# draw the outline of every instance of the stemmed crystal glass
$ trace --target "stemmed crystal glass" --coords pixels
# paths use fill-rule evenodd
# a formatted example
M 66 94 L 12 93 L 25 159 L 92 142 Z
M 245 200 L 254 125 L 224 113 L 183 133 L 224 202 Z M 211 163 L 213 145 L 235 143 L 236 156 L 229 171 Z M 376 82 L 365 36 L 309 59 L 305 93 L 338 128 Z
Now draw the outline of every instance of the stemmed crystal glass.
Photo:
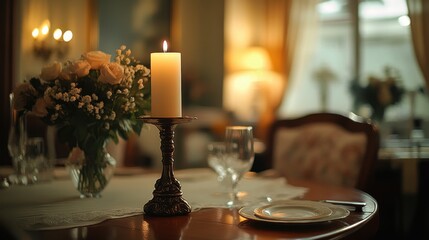
M 224 162 L 225 150 L 225 143 L 223 142 L 212 142 L 210 143 L 209 143 L 207 148 L 208 152 L 207 160 L 209 167 L 210 167 L 216 172 L 218 176 L 217 178 L 218 182 L 222 183 L 225 178 L 226 174 L 226 167 Z
M 227 203 L 228 207 L 233 207 L 240 206 L 240 202 L 238 198 L 237 191 L 237 185 L 245 173 L 249 171 L 253 165 L 254 157 L 254 151 L 253 130 L 251 126 L 227 126 L 225 133 L 225 152 L 224 161 L 226 172 L 226 178 L 231 181 L 227 181 L 230 183 L 229 195 L 229 199 Z

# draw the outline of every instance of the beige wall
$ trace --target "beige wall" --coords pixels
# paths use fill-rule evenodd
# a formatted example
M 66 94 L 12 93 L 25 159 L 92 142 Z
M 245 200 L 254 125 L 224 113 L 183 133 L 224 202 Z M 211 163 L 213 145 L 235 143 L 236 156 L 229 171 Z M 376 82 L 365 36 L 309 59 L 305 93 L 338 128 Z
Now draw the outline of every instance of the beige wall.
M 174 0 L 173 5 L 174 13 L 172 21 L 172 36 L 173 42 L 179 49 L 182 54 L 182 78 L 184 82 L 184 87 L 190 87 L 187 81 L 191 81 L 195 84 L 201 84 L 201 89 L 204 93 L 200 98 L 195 100 L 199 105 L 222 107 L 222 89 L 224 70 L 223 58 L 224 54 L 224 1 L 220 0 Z M 195 88 L 199 86 L 192 85 Z M 198 89 L 193 90 L 198 91 Z
M 67 59 L 74 59 L 79 58 L 82 53 L 94 47 L 88 40 L 97 36 L 98 32 L 88 29 L 94 24 L 89 22 L 91 18 L 90 12 L 94 10 L 90 8 L 92 0 L 75 0 L 71 1 L 65 0 L 20 0 L 20 6 L 18 20 L 20 24 L 17 34 L 18 47 L 15 51 L 16 59 L 16 83 L 21 82 L 25 79 L 38 75 L 42 66 L 48 63 L 56 60 L 63 61 Z M 33 29 L 40 26 L 45 19 L 49 19 L 51 25 L 51 29 L 48 36 L 52 39 L 52 33 L 55 28 L 70 29 L 73 33 L 73 38 L 69 44 L 69 50 L 67 55 L 60 59 L 53 55 L 46 61 L 33 55 L 33 38 L 31 34 Z M 49 44 L 54 45 L 53 39 Z

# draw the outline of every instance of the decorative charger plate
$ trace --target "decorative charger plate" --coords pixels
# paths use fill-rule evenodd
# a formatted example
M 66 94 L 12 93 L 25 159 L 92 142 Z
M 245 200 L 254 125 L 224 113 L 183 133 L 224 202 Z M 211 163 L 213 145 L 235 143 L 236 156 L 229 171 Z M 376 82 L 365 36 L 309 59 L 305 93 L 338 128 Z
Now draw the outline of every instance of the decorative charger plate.
M 330 216 L 333 212 L 331 208 L 325 204 L 318 202 L 313 201 L 295 200 L 291 200 L 278 203 L 271 204 L 264 206 L 258 207 L 254 209 L 254 214 L 259 217 L 268 219 L 277 220 L 293 221 L 294 220 L 302 220 L 317 219 Z
M 287 200 L 281 201 L 274 202 L 268 205 L 248 206 L 241 208 L 239 211 L 240 216 L 244 217 L 244 218 L 257 221 L 273 223 L 292 224 L 306 224 L 321 223 L 329 221 L 341 219 L 347 217 L 350 213 L 350 211 L 343 207 L 321 202 L 317 202 L 313 201 L 311 204 L 304 200 Z M 285 216 L 284 212 L 288 210 L 291 203 L 298 205 L 305 205 L 306 207 L 298 210 L 295 207 L 294 211 L 301 213 L 289 218 Z M 261 213 L 265 209 L 269 209 L 280 214 L 274 217 L 271 216 L 267 217 L 267 213 Z M 324 210 L 320 210 L 326 207 L 331 210 L 331 214 L 327 214 Z M 308 212 L 310 212 L 317 217 L 311 217 Z M 308 204 L 313 207 L 308 208 Z M 321 205 L 323 208 L 320 208 Z M 258 212 L 258 215 L 255 213 Z

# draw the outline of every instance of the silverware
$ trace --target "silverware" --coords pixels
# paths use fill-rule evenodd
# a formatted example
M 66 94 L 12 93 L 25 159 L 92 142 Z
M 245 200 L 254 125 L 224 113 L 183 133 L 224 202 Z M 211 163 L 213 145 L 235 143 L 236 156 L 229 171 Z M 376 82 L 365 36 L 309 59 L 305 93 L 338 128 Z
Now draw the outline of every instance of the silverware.
M 331 200 L 322 200 L 322 202 L 324 202 L 337 205 L 341 205 L 345 206 L 354 207 L 355 211 L 360 212 L 362 212 L 364 207 L 366 206 L 366 202 L 353 201 L 349 201 Z

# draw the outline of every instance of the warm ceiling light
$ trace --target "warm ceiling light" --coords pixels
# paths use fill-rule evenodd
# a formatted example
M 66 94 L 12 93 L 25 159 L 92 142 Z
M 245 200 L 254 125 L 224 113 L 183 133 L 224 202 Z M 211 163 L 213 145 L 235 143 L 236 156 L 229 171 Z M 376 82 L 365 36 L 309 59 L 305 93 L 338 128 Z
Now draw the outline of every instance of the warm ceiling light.
M 398 19 L 398 23 L 402 26 L 405 27 L 410 25 L 411 22 L 409 17 L 406 15 L 402 15 L 404 16 L 400 16 Z

